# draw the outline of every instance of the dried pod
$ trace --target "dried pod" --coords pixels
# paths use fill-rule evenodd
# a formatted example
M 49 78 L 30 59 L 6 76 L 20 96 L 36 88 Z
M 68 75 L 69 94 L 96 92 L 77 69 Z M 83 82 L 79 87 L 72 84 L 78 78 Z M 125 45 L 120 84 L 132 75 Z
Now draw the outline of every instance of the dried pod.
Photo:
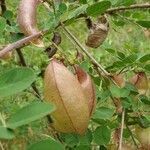
M 122 88 L 123 87 L 125 86 L 125 82 L 124 75 L 122 74 L 116 74 L 112 76 L 112 78 L 118 86 Z
M 74 133 L 81 134 L 85 133 L 86 130 L 88 125 L 89 119 L 89 114 L 88 103 L 84 94 L 82 88 L 80 84 L 74 75 L 62 64 L 61 64 L 55 60 L 52 60 L 50 64 L 48 66 L 45 72 L 44 83 L 45 83 L 44 98 L 47 101 L 54 103 L 56 106 L 56 111 L 51 114 L 52 119 L 53 121 L 52 126 L 58 131 L 66 133 Z
M 93 23 L 91 28 L 90 30 L 90 34 L 88 36 L 86 43 L 87 46 L 94 48 L 98 48 L 105 40 L 108 34 L 109 28 L 109 24 L 105 16 L 103 16 L 100 18 L 99 19 L 97 23 Z
M 58 32 L 54 32 L 53 39 L 52 37 L 52 42 L 55 42 L 47 48 L 46 48 L 45 52 L 46 52 L 49 58 L 51 58 L 56 54 L 57 50 L 57 48 L 54 44 L 54 43 L 58 46 L 61 42 L 61 36 Z
M 95 91 L 94 85 L 91 79 L 91 78 L 83 69 L 76 65 L 76 67 L 75 65 L 76 73 L 78 80 L 80 83 L 82 87 L 85 94 L 87 100 L 88 100 L 89 109 L 90 117 L 91 115 L 94 110 L 96 104 L 96 100 Z
M 132 83 L 138 90 L 140 94 L 146 94 L 147 90 L 148 92 L 149 86 L 149 81 L 145 73 L 143 72 L 139 72 L 137 73 L 130 79 L 130 83 Z
M 37 6 L 39 5 L 40 1 L 41 0 L 21 0 L 20 2 L 18 14 L 18 21 L 21 31 L 27 36 L 29 36 L 38 32 L 39 32 L 38 28 L 36 27 L 37 23 L 36 18 L 36 14 Z M 34 40 L 33 39 L 32 43 L 39 47 L 44 47 L 44 45 L 41 39 L 39 38 Z
M 141 144 L 143 149 L 144 150 L 150 150 L 150 128 L 145 128 L 147 129 L 139 128 L 140 127 L 136 128 L 136 134 L 137 138 Z

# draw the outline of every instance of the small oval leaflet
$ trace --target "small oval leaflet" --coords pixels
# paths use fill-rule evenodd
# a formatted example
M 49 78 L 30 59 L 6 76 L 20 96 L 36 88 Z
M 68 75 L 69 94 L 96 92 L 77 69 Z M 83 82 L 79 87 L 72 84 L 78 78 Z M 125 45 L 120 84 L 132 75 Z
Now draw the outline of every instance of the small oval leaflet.
M 54 105 L 48 103 L 40 102 L 34 102 L 30 104 L 17 111 L 14 115 L 11 116 L 6 125 L 8 125 L 6 126 L 12 129 L 14 129 L 23 125 L 29 124 L 30 122 L 40 119 L 45 116 L 49 114 L 55 110 L 55 109 Z
M 26 89 L 35 81 L 36 77 L 36 76 L 32 69 L 26 68 L 15 68 L 13 69 L 12 69 L 6 72 L 1 74 L 0 77 L 0 97 L 4 97 L 13 95 L 18 93 Z
M 49 149 L 54 150 L 64 150 L 64 148 L 62 144 L 56 141 L 52 138 L 49 137 L 48 139 L 40 141 L 30 146 L 29 147 L 27 150 L 43 150 L 41 149 L 46 150 L 51 150 Z

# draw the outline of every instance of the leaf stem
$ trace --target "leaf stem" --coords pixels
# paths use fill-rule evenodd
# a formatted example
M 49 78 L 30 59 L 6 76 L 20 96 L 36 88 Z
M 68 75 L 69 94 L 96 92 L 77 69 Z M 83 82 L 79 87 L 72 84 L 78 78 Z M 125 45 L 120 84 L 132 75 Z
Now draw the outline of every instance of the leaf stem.
M 99 64 L 95 58 L 82 46 L 78 40 L 69 30 L 70 29 L 67 29 L 62 23 L 61 26 L 63 29 L 72 39 L 79 47 L 90 59 L 92 63 L 100 69 L 106 76 L 110 76 L 110 73 L 109 73 L 103 68 L 101 64 Z
M 123 132 L 125 119 L 125 109 L 123 109 L 122 113 L 121 126 L 121 130 L 120 134 L 119 145 L 118 150 L 122 150 L 122 146 L 123 136 Z
M 136 4 L 128 6 L 123 6 L 111 8 L 105 11 L 105 13 L 111 14 L 115 13 L 119 11 L 123 11 L 135 9 L 145 9 L 150 8 L 150 3 L 146 3 L 144 4 Z

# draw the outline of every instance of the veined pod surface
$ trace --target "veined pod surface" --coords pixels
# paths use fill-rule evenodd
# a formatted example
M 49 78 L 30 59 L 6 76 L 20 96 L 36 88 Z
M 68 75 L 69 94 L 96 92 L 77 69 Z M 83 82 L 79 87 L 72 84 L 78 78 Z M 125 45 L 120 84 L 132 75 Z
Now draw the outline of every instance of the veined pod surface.
M 83 92 L 84 92 L 88 102 L 89 108 L 89 112 L 91 117 L 92 113 L 94 110 L 96 103 L 95 88 L 90 76 L 81 68 L 77 65 L 75 66 L 76 72 L 76 73 L 78 80 L 80 83 L 83 90 Z
M 98 22 L 94 23 L 93 24 L 90 30 L 90 33 L 87 38 L 86 45 L 89 47 L 93 48 L 97 48 L 104 42 L 107 37 L 109 29 L 109 24 L 105 16 L 101 16 L 103 17 L 99 18 Z
M 44 94 L 44 98 L 46 101 L 53 102 L 56 106 L 56 111 L 51 114 L 52 119 L 53 121 L 52 126 L 58 131 L 66 133 L 71 133 L 84 134 L 88 126 L 89 118 L 89 114 L 88 103 L 85 96 L 81 86 L 77 79 L 76 78 L 73 73 L 72 73 L 62 64 L 61 64 L 55 60 L 52 60 L 50 64 L 48 66 L 45 72 L 44 82 L 45 86 Z
M 140 94 L 146 94 L 149 88 L 149 81 L 145 73 L 143 72 L 139 72 L 137 73 L 130 79 L 130 83 L 132 83 L 138 90 Z
M 27 36 L 29 36 L 38 32 L 39 32 L 38 27 L 37 29 L 37 24 L 36 13 L 37 7 L 40 3 L 40 0 L 21 0 L 19 5 L 18 16 L 18 21 L 21 31 Z M 32 43 L 39 47 L 43 47 L 44 45 L 41 39 L 39 38 L 34 40 L 33 39 Z

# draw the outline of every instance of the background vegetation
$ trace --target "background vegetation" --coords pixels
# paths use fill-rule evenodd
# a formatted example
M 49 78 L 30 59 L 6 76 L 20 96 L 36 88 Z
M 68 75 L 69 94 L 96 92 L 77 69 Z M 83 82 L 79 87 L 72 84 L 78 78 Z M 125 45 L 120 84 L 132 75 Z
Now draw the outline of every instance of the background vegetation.
M 117 96 L 121 99 L 123 107 L 126 111 L 125 116 L 125 121 L 123 139 L 123 143 L 126 144 L 138 149 L 142 146 L 135 132 L 137 128 L 148 128 L 150 125 L 150 119 L 149 104 L 150 106 L 149 90 L 146 95 L 140 95 L 135 87 L 128 84 L 121 91 L 116 87 L 112 87 L 112 83 L 102 76 L 100 77 L 89 59 L 72 40 L 63 29 L 60 25 L 57 29 L 56 26 L 61 22 L 68 20 L 65 25 L 71 32 L 97 61 L 109 72 L 113 74 L 124 72 L 125 80 L 128 82 L 131 77 L 137 72 L 145 72 L 149 80 L 150 76 L 150 52 L 150 8 L 127 9 L 123 11 L 118 11 L 111 13 L 106 13 L 110 27 L 107 38 L 101 46 L 96 49 L 88 48 L 85 44 L 89 31 L 85 19 L 81 14 L 86 14 L 85 5 L 89 7 L 102 1 L 86 0 L 75 1 L 64 1 L 60 6 L 56 5 L 56 11 L 54 14 L 52 5 L 50 6 L 51 12 L 48 11 L 42 3 L 38 8 L 38 26 L 40 30 L 49 30 L 48 33 L 42 36 L 45 46 L 44 48 L 39 48 L 32 44 L 26 46 L 14 51 L 10 59 L 0 59 L 0 145 L 0 149 L 5 150 L 22 150 L 27 149 L 32 150 L 37 149 L 31 146 L 33 143 L 38 142 L 38 147 L 42 146 L 45 150 L 51 147 L 51 149 L 63 149 L 62 144 L 65 149 L 85 150 L 92 149 L 118 149 L 110 146 L 115 144 L 113 135 L 115 130 L 120 128 L 122 114 L 118 114 L 111 98 Z M 52 105 L 45 105 L 40 102 L 35 104 L 38 99 L 35 90 L 35 85 L 38 90 L 40 95 L 39 99 L 43 99 L 43 73 L 50 60 L 44 50 L 52 44 L 53 31 L 61 34 L 62 40 L 54 57 L 59 60 L 63 60 L 68 67 L 76 63 L 78 64 L 92 76 L 96 89 L 96 95 L 97 103 L 96 110 L 91 119 L 88 130 L 85 136 L 81 136 L 73 134 L 67 134 L 57 133 L 51 129 L 47 120 L 46 116 L 54 109 Z M 5 0 L 7 9 L 4 13 L 1 8 L 0 23 L 0 45 L 1 49 L 7 45 L 16 41 L 24 37 L 19 28 L 17 21 L 17 17 L 19 0 Z M 120 6 L 129 7 L 133 4 L 148 4 L 149 0 L 111 0 L 111 6 L 100 12 L 93 7 L 88 15 L 95 21 L 99 15 L 107 12 L 107 9 Z M 83 54 L 85 60 L 79 60 L 77 56 L 77 51 Z M 19 54 L 20 51 L 23 56 L 26 63 L 24 65 Z M 11 85 L 4 84 L 10 79 Z M 49 139 L 48 140 L 40 143 L 39 140 Z M 24 120 L 28 116 L 31 120 Z M 97 13 L 93 18 L 93 12 Z M 26 106 L 28 111 L 24 110 Z M 18 122 L 21 120 L 23 123 Z

